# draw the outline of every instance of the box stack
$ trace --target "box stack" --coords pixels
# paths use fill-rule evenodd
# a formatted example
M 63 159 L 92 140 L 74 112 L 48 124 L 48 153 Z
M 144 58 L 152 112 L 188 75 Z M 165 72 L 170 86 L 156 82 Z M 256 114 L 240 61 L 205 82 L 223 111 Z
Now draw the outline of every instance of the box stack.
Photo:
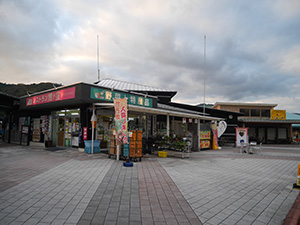
M 130 158 L 134 158 L 136 162 L 137 157 L 138 158 L 139 158 L 141 162 L 142 152 L 142 131 L 132 131 L 132 135 L 130 143 L 130 149 L 129 154 Z
M 112 155 L 116 155 L 117 151 L 117 149 L 115 137 L 113 134 L 110 136 L 110 144 L 109 153 L 110 157 Z

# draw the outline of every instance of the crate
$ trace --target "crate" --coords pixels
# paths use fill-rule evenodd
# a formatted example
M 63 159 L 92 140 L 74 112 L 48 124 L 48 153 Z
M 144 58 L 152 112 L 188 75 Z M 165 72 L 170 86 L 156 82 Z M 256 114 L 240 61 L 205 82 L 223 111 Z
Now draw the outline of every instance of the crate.
M 135 152 L 136 156 L 137 157 L 142 157 L 142 149 L 136 149 L 136 154 Z
M 135 140 L 142 141 L 142 131 L 137 131 L 137 132 L 136 136 L 137 134 L 137 139 Z
M 167 152 L 165 151 L 158 151 L 158 156 L 164 158 L 168 157 L 167 156 Z
M 136 148 L 138 149 L 142 148 L 142 141 L 136 141 Z

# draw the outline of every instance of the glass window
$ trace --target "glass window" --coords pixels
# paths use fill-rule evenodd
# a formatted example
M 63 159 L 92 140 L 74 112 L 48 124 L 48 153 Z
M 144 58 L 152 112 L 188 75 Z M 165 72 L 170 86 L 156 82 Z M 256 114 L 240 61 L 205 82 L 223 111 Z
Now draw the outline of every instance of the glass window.
M 251 109 L 251 117 L 260 117 L 260 109 Z
M 270 118 L 270 110 L 262 109 L 261 112 L 262 116 L 261 114 L 262 117 L 266 117 Z
M 243 115 L 245 116 L 250 116 L 250 110 L 248 109 L 240 109 L 240 112 L 245 114 Z
M 278 128 L 278 138 L 281 139 L 286 139 L 287 137 L 287 129 L 285 128 Z

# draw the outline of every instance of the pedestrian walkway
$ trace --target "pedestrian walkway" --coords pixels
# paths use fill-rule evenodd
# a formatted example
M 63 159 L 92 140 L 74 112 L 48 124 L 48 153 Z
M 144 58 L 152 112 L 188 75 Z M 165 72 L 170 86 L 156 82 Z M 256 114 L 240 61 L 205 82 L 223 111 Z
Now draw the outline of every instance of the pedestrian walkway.
M 0 193 L 0 224 L 76 224 L 85 210 L 91 199 L 109 168 L 112 162 L 109 160 L 104 160 L 82 161 L 70 160 L 56 167 L 29 179 L 19 184 Z
M 202 224 L 207 225 L 258 224 L 281 224 L 299 220 L 299 190 L 291 189 L 297 178 L 297 167 L 300 157 L 300 149 L 284 150 L 268 148 L 260 154 L 241 154 L 233 148 L 197 152 L 191 154 L 189 159 L 169 158 L 159 158 L 153 155 L 137 163 L 132 167 L 124 167 L 121 161 L 110 159 L 104 154 L 91 155 L 70 149 L 59 151 L 51 152 L 35 147 L 6 145 L 0 147 L 0 224 L 64 224 L 68 225 L 83 224 L 131 224 L 135 225 L 160 224 Z

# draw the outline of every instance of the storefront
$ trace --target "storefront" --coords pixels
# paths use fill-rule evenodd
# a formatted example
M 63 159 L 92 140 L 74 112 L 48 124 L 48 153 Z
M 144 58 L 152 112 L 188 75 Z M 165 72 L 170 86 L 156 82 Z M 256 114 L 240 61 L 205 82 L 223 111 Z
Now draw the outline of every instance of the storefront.
M 84 140 L 92 140 L 92 134 L 91 119 L 94 107 L 97 120 L 94 136 L 94 140 L 100 141 L 101 150 L 109 147 L 110 138 L 114 125 L 114 116 L 113 99 L 121 98 L 127 98 L 128 104 L 128 131 L 138 130 L 142 131 L 143 138 L 146 146 L 158 136 L 163 136 L 182 137 L 189 138 L 193 144 L 192 148 L 199 151 L 200 145 L 200 120 L 215 121 L 222 120 L 219 118 L 204 116 L 198 112 L 178 108 L 158 103 L 158 97 L 121 90 L 116 90 L 92 84 L 80 83 L 74 84 L 44 91 L 21 98 L 20 107 L 20 118 L 28 118 L 26 119 L 20 119 L 18 126 L 28 126 L 28 136 L 30 142 L 45 143 L 46 147 L 55 146 L 84 148 Z

